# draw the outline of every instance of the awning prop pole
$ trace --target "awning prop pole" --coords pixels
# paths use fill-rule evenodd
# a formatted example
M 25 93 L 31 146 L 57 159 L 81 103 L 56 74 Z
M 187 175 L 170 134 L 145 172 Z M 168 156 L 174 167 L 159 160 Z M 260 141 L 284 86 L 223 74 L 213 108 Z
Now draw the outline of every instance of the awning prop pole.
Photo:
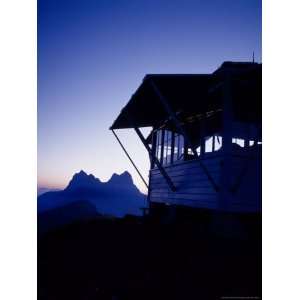
M 117 135 L 113 129 L 112 128 L 112 133 L 113 133 L 116 139 L 120 145 L 126 155 L 130 161 L 140 177 L 143 182 L 147 188 L 148 190 L 148 185 L 146 181 L 135 164 L 131 158 L 129 154 L 125 148 Z

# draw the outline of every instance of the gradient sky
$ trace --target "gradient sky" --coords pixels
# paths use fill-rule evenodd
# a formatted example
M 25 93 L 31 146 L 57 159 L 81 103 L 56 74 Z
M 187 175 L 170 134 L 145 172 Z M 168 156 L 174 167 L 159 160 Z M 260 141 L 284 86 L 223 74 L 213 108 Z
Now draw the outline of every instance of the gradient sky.
M 171 1 L 115 0 L 104 1 L 98 0 L 38 0 L 38 186 L 63 188 L 74 173 L 82 169 L 104 181 L 108 180 L 114 172 L 120 173 L 127 169 L 133 176 L 134 181 L 141 190 L 145 191 L 144 186 L 108 128 L 139 85 L 146 73 L 211 73 L 225 60 L 244 61 L 252 60 L 252 54 L 254 50 L 256 61 L 261 62 L 261 0 L 225 0 Z M 149 165 L 147 154 L 138 138 L 131 130 L 121 130 L 120 137 L 147 179 Z

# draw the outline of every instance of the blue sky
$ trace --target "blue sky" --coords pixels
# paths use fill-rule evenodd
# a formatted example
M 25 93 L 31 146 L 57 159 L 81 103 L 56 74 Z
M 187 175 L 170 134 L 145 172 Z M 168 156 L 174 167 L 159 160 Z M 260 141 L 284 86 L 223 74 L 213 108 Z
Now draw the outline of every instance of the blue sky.
M 118 173 L 128 170 L 133 176 L 135 182 L 141 190 L 145 191 L 144 186 L 108 129 L 122 108 L 127 102 L 147 73 L 204 73 L 213 72 L 224 60 L 247 61 L 252 60 L 252 52 L 255 52 L 256 61 L 261 62 L 261 0 L 240 0 L 166 1 L 118 0 L 112 1 L 70 0 L 38 0 L 38 186 L 63 188 L 73 174 L 82 169 L 106 182 L 114 172 Z M 148 173 L 148 157 L 140 141 L 130 129 L 129 131 L 120 131 L 120 136 L 146 178 Z

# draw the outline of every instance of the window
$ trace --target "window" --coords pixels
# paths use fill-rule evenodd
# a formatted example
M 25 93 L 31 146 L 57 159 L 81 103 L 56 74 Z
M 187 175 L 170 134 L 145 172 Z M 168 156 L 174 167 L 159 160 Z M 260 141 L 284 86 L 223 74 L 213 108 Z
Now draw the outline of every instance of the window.
M 200 139 L 200 144 L 201 144 L 197 149 L 197 153 L 201 155 L 205 155 L 205 153 L 211 153 L 217 151 L 219 151 L 222 147 L 222 136 L 218 135 L 214 135 L 210 136 L 207 136 Z M 200 148 L 202 147 L 203 149 Z
M 179 160 L 183 160 L 184 155 L 184 141 L 183 136 L 173 132 L 169 130 L 157 130 L 156 135 L 156 151 L 155 155 L 162 165 L 167 165 L 172 163 L 172 151 L 173 153 L 173 162 Z
M 196 158 L 191 148 L 186 148 L 184 138 L 181 134 L 167 130 L 161 129 L 163 130 L 157 130 L 156 135 L 156 151 L 155 155 L 162 165 L 168 165 L 174 162 L 182 160 L 192 160 Z M 213 136 L 208 136 L 199 141 L 198 145 L 195 145 L 197 154 L 199 156 L 205 156 L 203 152 L 209 152 L 211 153 L 220 150 L 222 147 L 222 136 L 218 135 L 211 135 Z M 244 143 L 246 141 L 237 139 L 233 139 L 233 142 Z
M 162 134 L 160 133 L 162 133 L 160 129 L 158 132 L 157 130 L 156 139 L 156 157 L 159 161 L 160 160 L 161 154 L 161 140 Z
M 213 150 L 213 137 L 210 137 L 206 139 L 205 142 L 205 150 L 206 154 L 208 152 L 212 152 Z
M 171 162 L 172 144 L 172 132 L 167 130 L 165 130 L 164 145 L 163 150 L 164 148 L 163 159 L 163 163 L 164 165 L 172 163 Z
M 182 160 L 183 160 L 184 156 L 184 139 L 182 135 L 175 133 L 174 134 L 174 154 L 173 161 Z
M 217 151 L 221 149 L 222 145 L 222 136 L 216 135 L 215 138 L 215 151 Z
M 260 145 L 262 145 L 262 141 L 258 141 L 250 140 L 249 143 L 250 148 L 251 146 L 255 146 L 255 144 Z
M 232 138 L 232 143 L 235 144 L 239 145 L 241 147 L 245 147 L 245 140 L 244 139 L 236 138 Z

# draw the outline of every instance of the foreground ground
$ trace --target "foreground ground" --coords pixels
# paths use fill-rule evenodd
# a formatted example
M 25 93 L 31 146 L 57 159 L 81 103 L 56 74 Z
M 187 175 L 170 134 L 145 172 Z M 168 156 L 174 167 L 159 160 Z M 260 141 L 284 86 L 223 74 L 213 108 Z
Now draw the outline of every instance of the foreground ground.
M 261 251 L 260 236 L 250 237 L 246 239 L 226 238 L 211 234 L 201 225 L 194 222 L 178 222 L 166 225 L 137 218 L 127 218 L 119 220 L 105 220 L 100 218 L 67 226 L 61 229 L 38 238 L 38 291 L 39 299 L 65 299 L 83 300 L 88 299 L 224 299 L 241 299 L 247 297 L 261 297 Z

